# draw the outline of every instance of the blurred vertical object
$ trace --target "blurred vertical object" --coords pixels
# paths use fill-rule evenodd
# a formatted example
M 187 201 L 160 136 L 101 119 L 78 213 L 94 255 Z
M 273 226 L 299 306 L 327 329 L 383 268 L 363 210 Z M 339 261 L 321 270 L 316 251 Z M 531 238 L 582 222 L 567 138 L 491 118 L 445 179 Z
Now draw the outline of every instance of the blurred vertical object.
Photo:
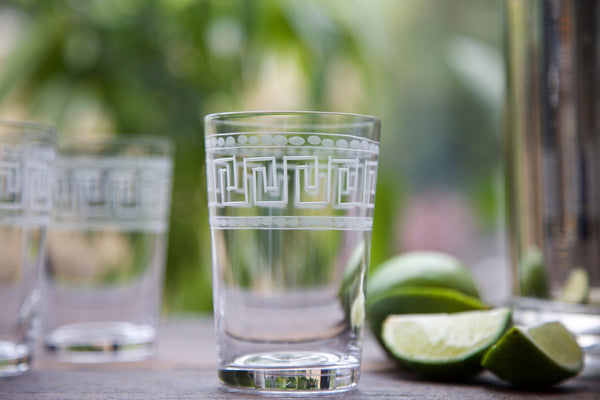
M 508 28 L 508 56 L 507 150 L 509 171 L 511 254 L 513 266 L 513 292 L 517 319 L 527 324 L 558 318 L 578 335 L 579 342 L 590 355 L 600 355 L 600 304 L 596 298 L 600 287 L 600 177 L 599 172 L 600 142 L 598 108 L 600 104 L 599 83 L 600 6 L 593 0 L 540 0 L 534 1 L 508 0 L 507 4 Z

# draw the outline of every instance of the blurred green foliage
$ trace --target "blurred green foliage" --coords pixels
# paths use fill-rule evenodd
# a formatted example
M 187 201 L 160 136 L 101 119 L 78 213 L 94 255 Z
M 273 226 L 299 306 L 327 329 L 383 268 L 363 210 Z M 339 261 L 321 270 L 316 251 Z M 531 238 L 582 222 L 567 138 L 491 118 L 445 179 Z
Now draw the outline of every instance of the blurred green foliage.
M 502 90 L 500 44 L 502 2 L 495 0 L 212 0 L 3 0 L 0 4 L 0 118 L 34 119 L 54 123 L 62 135 L 81 135 L 95 131 L 128 134 L 149 133 L 169 135 L 176 141 L 175 175 L 164 305 L 166 312 L 210 310 L 210 250 L 206 205 L 202 117 L 209 112 L 260 109 L 300 109 L 366 113 L 378 116 L 383 120 L 382 144 L 372 254 L 372 266 L 403 249 L 398 224 L 408 194 L 439 184 L 464 192 L 481 225 L 495 225 L 500 207 L 494 181 L 500 158 L 499 119 Z

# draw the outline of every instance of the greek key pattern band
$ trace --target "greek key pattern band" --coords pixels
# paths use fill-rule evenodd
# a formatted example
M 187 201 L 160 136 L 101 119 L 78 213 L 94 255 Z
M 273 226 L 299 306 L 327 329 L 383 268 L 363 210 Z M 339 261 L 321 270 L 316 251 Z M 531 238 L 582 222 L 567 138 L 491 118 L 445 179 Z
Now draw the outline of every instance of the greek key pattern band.
M 62 223 L 71 222 L 116 221 L 120 223 L 133 220 L 166 222 L 168 214 L 171 183 L 171 160 L 158 158 L 147 160 L 120 158 L 109 158 L 90 160 L 80 160 L 60 158 L 56 164 L 54 188 L 54 208 L 55 220 Z
M 0 211 L 46 213 L 50 210 L 51 204 L 50 191 L 51 171 L 50 166 L 55 152 L 51 148 L 37 147 L 18 148 L 2 147 L 0 151 L 1 155 L 0 162 Z
M 234 148 L 230 150 L 207 148 L 208 203 L 211 216 L 209 222 L 212 229 L 344 229 L 371 230 L 377 171 L 376 157 L 378 149 L 370 149 L 370 144 L 353 144 L 345 139 L 338 139 L 338 143 L 342 146 L 341 151 L 322 150 L 321 154 L 313 151 L 306 155 L 277 155 L 251 156 L 244 154 L 237 154 L 235 144 L 240 144 L 239 139 L 221 138 L 224 144 L 228 143 Z M 229 208 L 240 209 L 257 209 L 250 211 L 273 209 L 278 216 L 247 215 L 243 212 L 236 213 L 243 216 L 230 216 L 225 210 Z M 288 147 L 296 135 L 285 142 L 281 139 L 258 140 L 267 148 L 272 145 Z M 316 140 L 312 134 L 308 139 L 316 146 L 321 145 L 325 139 Z M 206 143 L 220 144 L 209 137 Z M 336 142 L 332 142 L 324 144 L 336 146 Z M 320 214 L 314 210 L 328 210 Z M 247 139 L 242 139 L 242 145 L 247 144 Z M 357 153 L 355 149 L 362 149 L 363 153 Z M 261 154 L 257 150 L 252 154 Z

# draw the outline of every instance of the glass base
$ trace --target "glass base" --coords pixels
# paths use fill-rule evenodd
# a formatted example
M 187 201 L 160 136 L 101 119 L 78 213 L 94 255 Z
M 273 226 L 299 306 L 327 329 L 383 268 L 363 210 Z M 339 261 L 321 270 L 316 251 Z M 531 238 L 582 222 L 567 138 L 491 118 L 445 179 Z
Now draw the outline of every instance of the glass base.
M 360 372 L 360 361 L 354 357 L 346 357 L 331 353 L 308 351 L 299 351 L 297 352 L 283 352 L 261 353 L 246 355 L 237 359 L 230 365 L 219 370 L 219 378 L 229 388 L 238 391 L 273 394 L 284 393 L 288 395 L 293 394 L 314 393 L 315 391 L 340 392 L 353 389 L 358 383 Z
M 579 344 L 585 352 L 586 358 L 586 367 L 583 374 L 588 375 L 600 376 L 600 306 L 580 304 L 575 304 L 531 298 L 516 297 L 511 301 L 514 309 L 513 319 L 516 324 L 527 326 L 537 325 L 551 321 L 560 321 L 576 336 Z
M 84 363 L 118 362 L 123 361 L 136 361 L 148 358 L 154 351 L 155 329 L 148 325 L 138 325 L 126 322 L 107 322 L 91 322 L 71 324 L 57 328 L 45 336 L 45 347 L 57 355 L 62 361 Z
M 0 376 L 10 376 L 22 374 L 30 369 L 31 358 L 29 349 L 26 345 L 18 344 L 8 341 L 0 341 Z

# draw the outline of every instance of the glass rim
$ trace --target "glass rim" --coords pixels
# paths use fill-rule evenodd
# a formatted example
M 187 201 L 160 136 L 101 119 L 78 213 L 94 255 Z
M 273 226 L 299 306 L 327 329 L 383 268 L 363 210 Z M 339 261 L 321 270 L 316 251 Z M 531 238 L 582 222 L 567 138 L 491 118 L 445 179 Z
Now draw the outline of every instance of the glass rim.
M 24 138 L 25 140 L 35 142 L 54 142 L 57 135 L 57 130 L 55 126 L 48 123 L 22 120 L 8 120 L 0 119 L 0 140 L 18 141 Z
M 353 126 L 359 124 L 368 124 L 381 125 L 381 119 L 371 115 L 354 113 L 323 111 L 286 111 L 280 110 L 278 111 L 238 111 L 213 113 L 207 114 L 204 118 L 204 122 L 217 121 L 225 121 L 233 125 L 232 121 L 238 118 L 258 117 L 277 116 L 308 116 L 339 117 L 356 118 L 360 120 L 360 121 L 346 123 Z
M 109 145 L 136 145 L 152 147 L 153 146 L 162 148 L 169 153 L 173 152 L 174 148 L 174 141 L 170 136 L 154 134 L 117 134 L 114 136 L 106 134 L 95 134 L 95 135 L 79 137 L 77 136 L 70 136 L 58 138 L 57 143 L 57 148 L 60 149 L 68 146 L 83 145 L 100 145 L 104 144 Z

